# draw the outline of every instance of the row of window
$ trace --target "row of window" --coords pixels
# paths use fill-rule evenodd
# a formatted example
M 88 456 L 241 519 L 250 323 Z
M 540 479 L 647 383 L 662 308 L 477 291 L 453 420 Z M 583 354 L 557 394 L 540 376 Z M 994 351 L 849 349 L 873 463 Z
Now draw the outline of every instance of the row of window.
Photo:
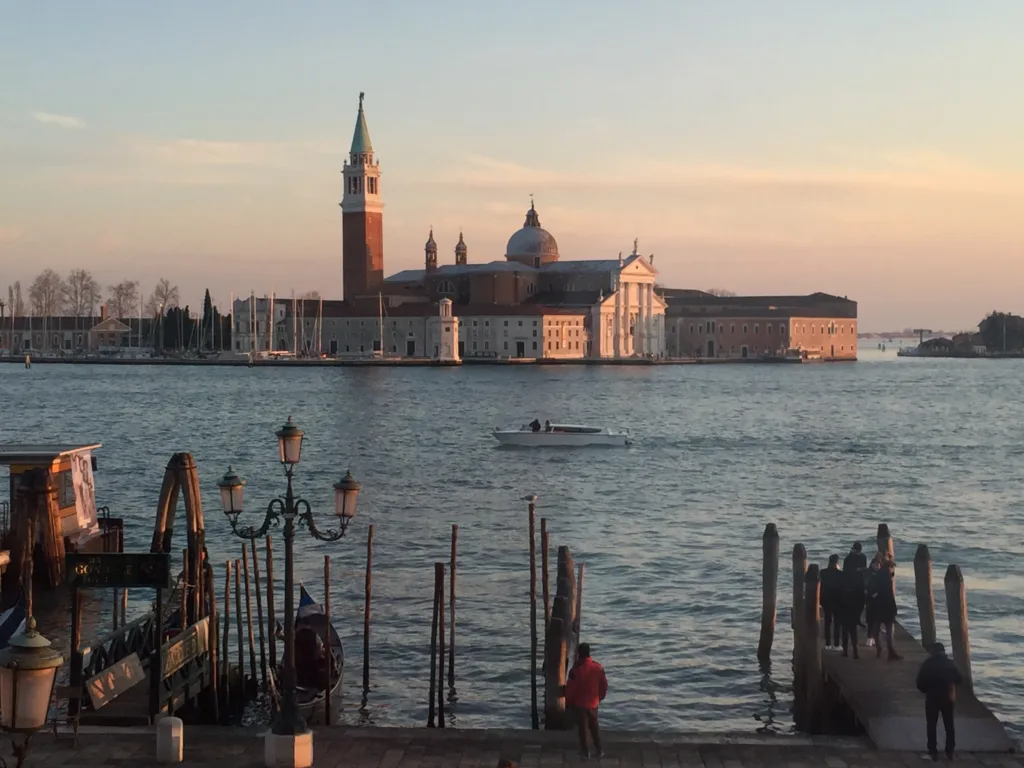
M 707 321 L 707 323 L 700 323 L 696 325 L 696 333 L 702 333 L 720 333 L 725 333 L 725 324 L 717 321 Z M 846 334 L 846 326 L 842 324 L 830 323 L 832 324 L 819 326 L 819 332 L 823 335 Z M 808 333 L 808 324 L 802 324 L 794 328 L 794 332 Z M 778 334 L 785 336 L 788 330 L 786 324 L 778 324 Z M 765 324 L 766 333 L 772 334 L 774 326 L 769 323 Z M 757 335 L 760 331 L 760 324 L 756 322 L 753 326 L 753 333 Z M 737 326 L 733 323 L 729 325 L 729 333 L 736 333 Z M 689 326 L 689 333 L 694 335 L 695 327 L 691 322 Z M 748 333 L 748 324 L 742 324 L 742 333 Z M 855 326 L 851 324 L 849 328 L 850 335 L 855 333 Z M 815 334 L 815 326 L 812 322 L 810 326 L 810 333 Z M 676 331 L 676 325 L 673 323 L 672 330 Z
M 349 194 L 357 195 L 362 193 L 363 187 L 363 177 L 356 176 L 354 177 L 349 177 L 347 188 Z M 375 177 L 370 177 L 366 179 L 367 184 L 366 188 L 369 194 L 378 195 L 378 184 L 379 180 Z

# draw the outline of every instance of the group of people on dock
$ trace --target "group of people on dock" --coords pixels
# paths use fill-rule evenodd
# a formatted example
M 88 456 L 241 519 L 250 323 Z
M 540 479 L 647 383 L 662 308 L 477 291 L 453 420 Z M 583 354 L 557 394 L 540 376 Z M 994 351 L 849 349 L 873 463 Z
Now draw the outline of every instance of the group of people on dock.
M 878 552 L 869 565 L 859 540 L 852 547 L 839 568 L 839 555 L 831 554 L 827 567 L 821 573 L 820 603 L 824 616 L 824 637 L 826 650 L 842 651 L 843 656 L 848 656 L 852 647 L 853 658 L 859 658 L 858 637 L 859 628 L 866 627 L 868 647 L 875 646 L 878 658 L 882 655 L 881 636 L 883 630 L 889 661 L 903 658 L 894 650 L 893 629 L 897 614 L 894 585 L 895 562 L 886 553 Z

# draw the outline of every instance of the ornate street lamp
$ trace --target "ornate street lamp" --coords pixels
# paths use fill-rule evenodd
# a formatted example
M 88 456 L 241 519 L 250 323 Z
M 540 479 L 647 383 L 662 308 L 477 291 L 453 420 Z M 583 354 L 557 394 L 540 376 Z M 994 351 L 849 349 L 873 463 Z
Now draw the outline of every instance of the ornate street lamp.
M 12 747 L 17 767 L 24 763 L 32 736 L 46 725 L 57 671 L 64 662 L 63 656 L 52 649 L 50 641 L 37 631 L 35 619 L 30 615 L 26 620 L 26 630 L 10 638 L 8 647 L 0 652 L 0 727 L 11 736 Z M 0 757 L 0 766 L 6 767 L 6 762 Z M 23 737 L 19 744 L 18 736 Z
M 277 433 L 279 458 L 285 469 L 287 484 L 285 496 L 270 500 L 263 523 L 257 528 L 252 526 L 238 527 L 238 520 L 243 508 L 244 480 L 230 468 L 218 483 L 223 508 L 235 535 L 246 540 L 265 536 L 269 529 L 284 519 L 285 563 L 284 652 L 282 663 L 282 707 L 272 726 L 272 734 L 293 736 L 307 732 L 306 724 L 298 713 L 295 700 L 296 688 L 294 642 L 295 637 L 294 574 L 294 544 L 296 521 L 306 526 L 312 536 L 320 541 L 335 542 L 344 537 L 350 522 L 356 515 L 357 498 L 360 488 L 350 471 L 334 485 L 335 498 L 334 511 L 339 528 L 323 531 L 317 528 L 309 502 L 293 494 L 292 482 L 295 464 L 299 464 L 304 433 L 289 418 L 287 422 Z

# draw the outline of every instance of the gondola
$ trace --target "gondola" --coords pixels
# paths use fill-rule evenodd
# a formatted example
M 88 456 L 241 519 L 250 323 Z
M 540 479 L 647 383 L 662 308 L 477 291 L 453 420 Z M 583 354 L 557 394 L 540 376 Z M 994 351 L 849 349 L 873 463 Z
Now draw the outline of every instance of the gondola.
M 15 634 L 25 631 L 26 613 L 26 605 L 24 592 L 22 592 L 17 602 L 0 615 L 0 650 L 8 647 L 10 640 Z
M 315 651 L 324 645 L 326 637 L 330 639 L 327 643 L 333 656 L 330 679 L 329 695 L 334 695 L 340 688 L 343 674 L 344 656 L 342 641 L 333 624 L 328 623 L 323 606 L 315 602 L 303 585 L 300 585 L 300 598 L 295 620 L 296 705 L 300 712 L 307 715 L 323 704 L 328 694 L 326 669 L 327 655 L 322 656 Z M 276 677 L 279 683 L 281 672 L 279 667 Z M 283 634 L 282 628 L 278 625 L 279 634 Z

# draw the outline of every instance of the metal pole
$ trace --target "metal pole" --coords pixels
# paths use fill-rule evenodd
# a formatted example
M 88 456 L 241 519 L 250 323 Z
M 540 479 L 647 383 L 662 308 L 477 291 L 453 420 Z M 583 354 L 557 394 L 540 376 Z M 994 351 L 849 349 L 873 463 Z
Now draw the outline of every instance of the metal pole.
M 292 468 L 290 464 L 287 473 L 288 484 L 286 493 L 284 517 L 285 561 L 284 631 L 284 649 L 282 669 L 282 710 L 273 732 L 283 735 L 295 735 L 306 732 L 305 722 L 299 716 L 296 707 L 296 683 L 294 645 L 295 625 L 294 586 L 294 549 L 296 508 L 292 486 Z

